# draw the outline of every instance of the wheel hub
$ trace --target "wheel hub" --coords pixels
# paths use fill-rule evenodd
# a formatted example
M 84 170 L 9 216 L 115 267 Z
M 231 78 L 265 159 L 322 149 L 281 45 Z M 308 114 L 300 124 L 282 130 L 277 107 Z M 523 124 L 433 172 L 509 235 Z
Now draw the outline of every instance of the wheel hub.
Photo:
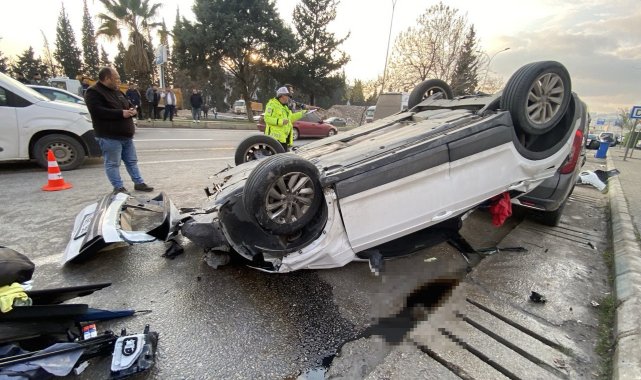
M 314 192 L 313 183 L 308 175 L 300 172 L 294 172 L 286 175 L 278 179 L 275 183 L 270 186 L 267 196 L 265 204 L 269 218 L 280 224 L 291 223 L 297 221 L 308 211 L 314 196 Z
M 527 116 L 532 123 L 542 125 L 552 120 L 559 111 L 563 102 L 563 98 L 564 88 L 563 81 L 558 74 L 552 73 L 547 73 L 542 75 L 535 81 L 530 89 L 527 99 Z

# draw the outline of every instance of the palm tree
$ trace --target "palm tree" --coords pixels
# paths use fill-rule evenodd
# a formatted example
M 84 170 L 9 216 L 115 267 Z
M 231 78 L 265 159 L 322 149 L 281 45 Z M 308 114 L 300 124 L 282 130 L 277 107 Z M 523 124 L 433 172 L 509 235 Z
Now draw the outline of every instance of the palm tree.
M 117 40 L 123 42 L 121 31 L 128 31 L 128 40 L 130 44 L 127 50 L 125 62 L 125 69 L 129 74 L 133 74 L 140 79 L 147 78 L 149 81 L 149 75 L 153 72 L 151 46 L 151 42 L 148 38 L 151 34 L 151 30 L 162 25 L 154 21 L 162 4 L 150 4 L 150 0 L 100 0 L 107 12 L 96 15 L 102 22 L 96 33 L 97 36 L 103 35 L 110 40 Z

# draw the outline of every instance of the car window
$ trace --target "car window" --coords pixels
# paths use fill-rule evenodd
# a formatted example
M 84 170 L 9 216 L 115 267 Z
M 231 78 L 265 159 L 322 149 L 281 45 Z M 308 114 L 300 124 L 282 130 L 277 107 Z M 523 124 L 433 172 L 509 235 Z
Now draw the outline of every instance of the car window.
M 318 116 L 315 112 L 313 113 L 307 113 L 299 120 L 303 121 L 312 122 L 317 122 L 321 120 L 320 116 Z
M 52 90 L 43 88 L 33 88 L 40 93 L 45 96 L 50 100 L 56 100 L 56 96 L 54 94 Z
M 8 90 L 4 88 L 0 87 L 1 92 L 0 97 L 0 106 L 11 107 L 27 107 L 32 104 L 25 99 Z
M 7 104 L 7 98 L 5 89 L 0 87 L 0 106 L 6 106 Z
M 77 99 L 67 94 L 59 92 L 54 92 L 55 100 L 76 103 L 79 101 Z

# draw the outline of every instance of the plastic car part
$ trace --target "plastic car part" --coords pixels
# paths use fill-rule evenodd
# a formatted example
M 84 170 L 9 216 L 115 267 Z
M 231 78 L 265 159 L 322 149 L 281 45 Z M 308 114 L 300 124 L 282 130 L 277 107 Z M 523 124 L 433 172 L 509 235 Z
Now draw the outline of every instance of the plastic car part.
M 453 99 L 453 94 L 451 88 L 445 81 L 437 79 L 429 79 L 418 84 L 411 92 L 408 99 L 408 109 L 411 109 L 418 104 L 429 97 L 437 93 L 441 93 L 443 99 Z
M 579 181 L 576 183 L 584 184 L 588 184 L 592 185 L 602 192 L 606 189 L 606 184 L 600 180 L 600 178 L 594 172 L 590 171 L 582 171 L 579 176 Z
M 569 74 L 564 66 L 558 62 L 552 61 L 543 61 L 528 64 L 522 67 L 511 76 L 506 85 L 501 98 L 501 108 L 508 110 L 512 116 L 515 127 L 526 134 L 533 135 L 541 135 L 553 129 L 565 114 L 571 97 L 571 80 Z
M 150 332 L 149 325 L 146 325 L 143 333 L 139 334 L 124 336 L 127 332 L 123 330 L 122 336 L 117 339 L 114 349 L 111 367 L 111 379 L 122 379 L 145 371 L 153 366 L 158 339 L 158 332 Z
M 242 141 L 241 141 L 236 150 L 235 155 L 235 164 L 239 165 L 246 162 L 271 156 L 278 153 L 284 153 L 285 150 L 280 142 L 270 136 L 264 135 L 254 135 L 248 137 Z
M 283 235 L 292 234 L 300 230 L 313 219 L 321 204 L 322 192 L 318 178 L 319 176 L 317 168 L 310 162 L 294 154 L 284 154 L 271 157 L 260 162 L 249 175 L 243 195 L 243 203 L 248 214 L 253 217 L 260 226 L 276 234 Z

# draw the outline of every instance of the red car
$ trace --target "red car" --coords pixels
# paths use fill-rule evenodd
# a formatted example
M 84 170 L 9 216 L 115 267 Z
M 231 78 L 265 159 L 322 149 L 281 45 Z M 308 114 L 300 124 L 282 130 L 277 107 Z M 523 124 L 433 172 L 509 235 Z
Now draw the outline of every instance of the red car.
M 332 136 L 337 134 L 337 128 L 330 124 L 324 123 L 320 116 L 315 113 L 310 113 L 305 115 L 299 120 L 294 122 L 293 135 L 293 139 L 296 140 L 299 138 L 314 138 Z M 259 131 L 264 132 L 265 128 L 265 123 L 262 115 L 258 122 L 257 127 Z

